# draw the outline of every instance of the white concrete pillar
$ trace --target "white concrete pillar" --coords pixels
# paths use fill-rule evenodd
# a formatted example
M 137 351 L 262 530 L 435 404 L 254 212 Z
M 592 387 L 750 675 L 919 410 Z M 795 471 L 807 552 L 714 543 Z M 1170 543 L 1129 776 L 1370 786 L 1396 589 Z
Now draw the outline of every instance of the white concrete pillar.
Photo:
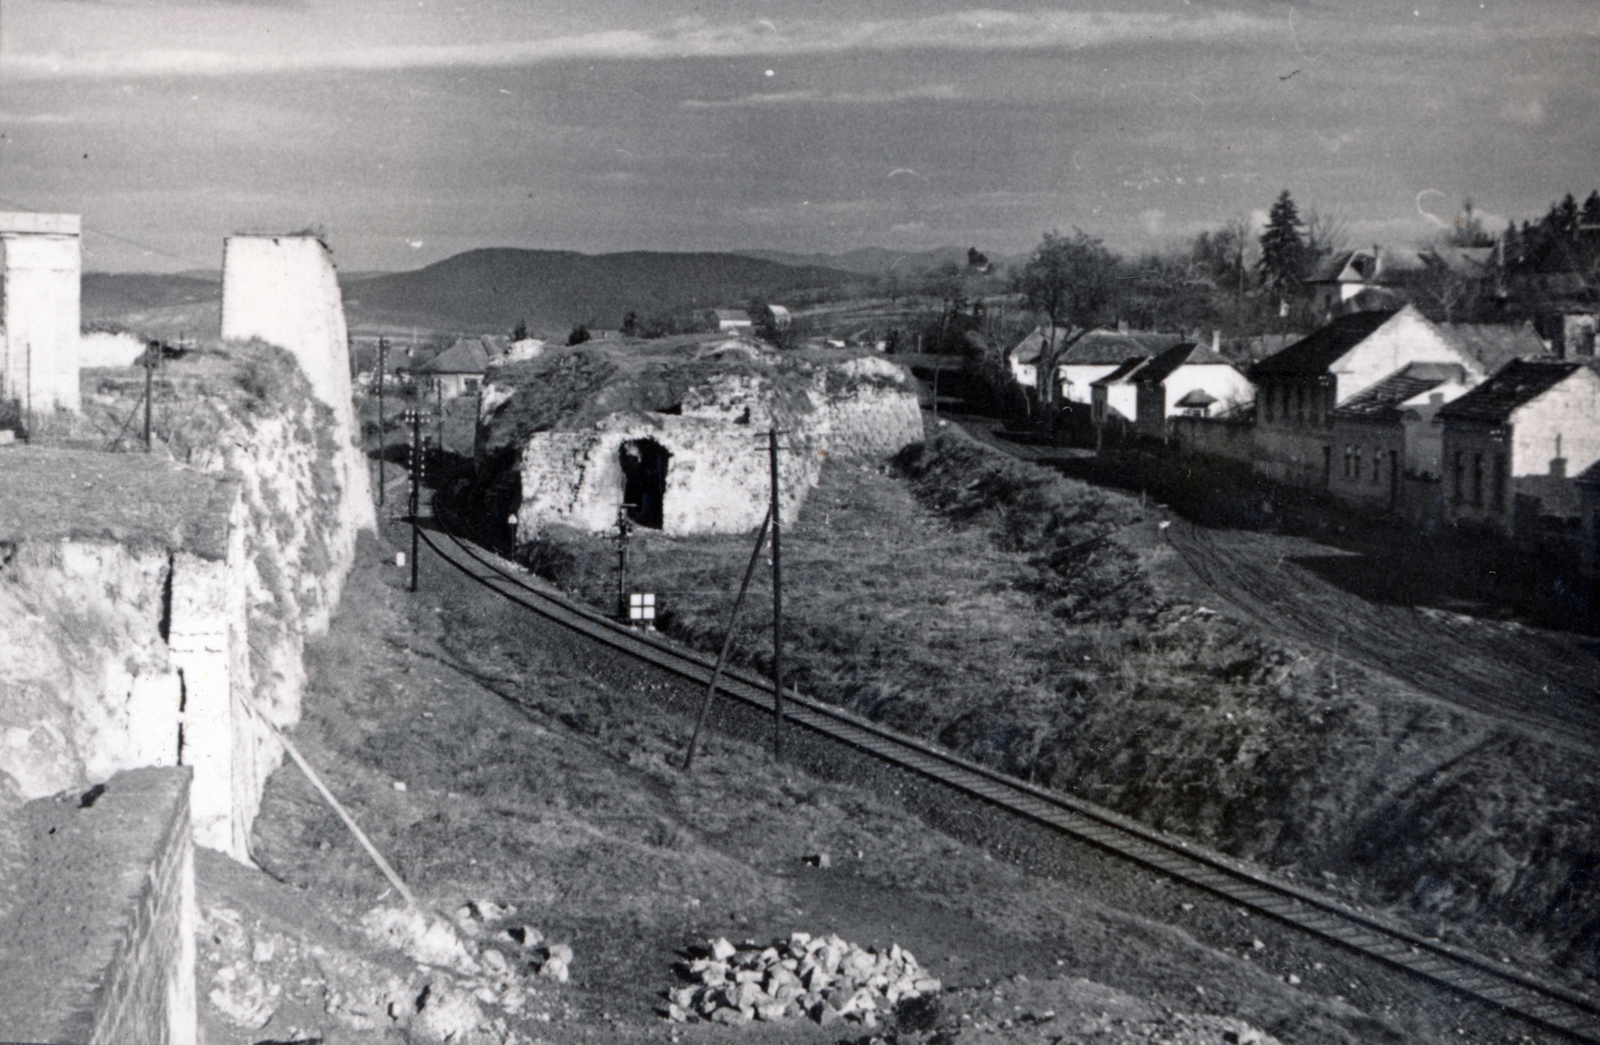
M 80 216 L 69 214 L 0 213 L 0 278 L 4 278 L 4 303 L 0 318 L 4 331 L 4 352 L 0 359 L 0 397 L 18 400 L 24 411 L 35 413 L 61 408 L 76 411 L 80 408 L 78 361 L 81 315 L 81 263 Z
M 354 411 L 347 329 L 336 272 L 329 251 L 319 238 L 309 235 L 236 235 L 225 239 L 223 269 L 222 338 L 243 340 L 257 338 L 282 348 L 294 355 L 318 399 L 334 411 L 336 437 L 342 446 L 358 443 L 359 432 Z M 335 463 L 340 472 L 348 505 L 358 527 L 375 528 L 375 516 L 366 461 L 355 454 L 341 454 Z

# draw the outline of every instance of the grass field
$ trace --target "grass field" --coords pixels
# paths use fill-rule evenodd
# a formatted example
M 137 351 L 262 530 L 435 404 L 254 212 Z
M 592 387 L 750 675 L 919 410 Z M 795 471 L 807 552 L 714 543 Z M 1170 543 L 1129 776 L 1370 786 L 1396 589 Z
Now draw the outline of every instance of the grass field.
M 1322 650 L 1269 640 L 1166 583 L 1177 559 L 1162 539 L 1158 509 L 1009 458 L 951 431 L 903 454 L 892 466 L 830 460 L 800 519 L 783 527 L 784 682 L 1022 777 L 1065 790 L 1380 908 L 1426 934 L 1450 938 L 1562 976 L 1593 978 L 1600 927 L 1588 853 L 1600 851 L 1600 789 L 1583 754 L 1461 712 L 1348 663 L 1334 668 Z M 754 537 L 671 539 L 641 531 L 631 540 L 629 588 L 659 593 L 661 630 L 710 652 L 719 648 Z M 599 608 L 615 609 L 616 541 L 590 535 L 551 533 L 520 551 L 525 562 Z M 758 672 L 771 673 L 771 576 L 762 562 L 735 633 L 733 660 Z

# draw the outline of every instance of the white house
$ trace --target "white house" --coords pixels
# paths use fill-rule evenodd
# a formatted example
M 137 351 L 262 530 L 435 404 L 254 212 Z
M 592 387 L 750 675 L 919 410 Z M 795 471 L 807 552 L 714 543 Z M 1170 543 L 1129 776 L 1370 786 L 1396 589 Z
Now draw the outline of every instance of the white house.
M 1193 343 L 1182 343 L 1160 353 L 1128 376 L 1136 391 L 1136 420 L 1139 434 L 1153 438 L 1166 438 L 1166 418 L 1183 413 L 1204 416 L 1231 411 L 1254 401 L 1254 385 L 1230 361 L 1213 351 Z

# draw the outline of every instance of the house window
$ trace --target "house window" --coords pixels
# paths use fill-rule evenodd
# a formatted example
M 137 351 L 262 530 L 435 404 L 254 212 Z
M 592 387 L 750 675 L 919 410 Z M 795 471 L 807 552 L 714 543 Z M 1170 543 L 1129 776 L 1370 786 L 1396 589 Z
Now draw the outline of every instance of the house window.
M 464 392 L 467 394 L 473 394 L 478 392 L 480 387 L 480 379 L 469 377 L 464 380 Z
M 1381 481 L 1381 469 L 1382 453 L 1380 448 L 1374 448 L 1373 457 L 1372 483 L 1377 486 Z
M 1464 473 L 1463 452 L 1457 450 L 1453 456 L 1453 486 L 1452 499 L 1455 504 L 1463 504 L 1464 496 Z
M 1306 399 L 1304 386 L 1297 386 L 1296 391 L 1296 422 L 1303 424 L 1305 420 L 1305 415 Z
M 1355 482 L 1360 480 L 1362 472 L 1361 448 L 1353 447 L 1353 461 L 1352 478 Z
M 1353 447 L 1347 445 L 1344 449 L 1342 469 L 1342 478 L 1347 480 L 1351 477 L 1352 471 L 1352 465 Z
M 1472 501 L 1473 506 L 1481 508 L 1483 504 L 1483 454 L 1476 451 L 1473 455 L 1473 471 L 1472 478 L 1473 482 Z
M 1493 508 L 1498 512 L 1504 511 L 1507 480 L 1507 461 L 1504 454 L 1497 454 L 1494 459 L 1493 482 Z

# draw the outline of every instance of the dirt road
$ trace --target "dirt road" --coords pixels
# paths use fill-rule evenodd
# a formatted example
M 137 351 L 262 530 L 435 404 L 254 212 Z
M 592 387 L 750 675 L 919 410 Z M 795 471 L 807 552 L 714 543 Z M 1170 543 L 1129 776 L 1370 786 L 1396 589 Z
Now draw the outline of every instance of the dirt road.
M 1600 642 L 1572 634 L 1533 628 L 1514 621 L 1488 620 L 1435 607 L 1371 601 L 1336 583 L 1337 577 L 1363 569 L 1365 557 L 1303 538 L 1259 532 L 1214 529 L 1176 520 L 1165 532 L 1185 564 L 1221 605 L 1260 627 L 1321 651 L 1335 677 L 1340 663 L 1353 663 L 1396 679 L 1436 699 L 1590 749 L 1600 742 Z

